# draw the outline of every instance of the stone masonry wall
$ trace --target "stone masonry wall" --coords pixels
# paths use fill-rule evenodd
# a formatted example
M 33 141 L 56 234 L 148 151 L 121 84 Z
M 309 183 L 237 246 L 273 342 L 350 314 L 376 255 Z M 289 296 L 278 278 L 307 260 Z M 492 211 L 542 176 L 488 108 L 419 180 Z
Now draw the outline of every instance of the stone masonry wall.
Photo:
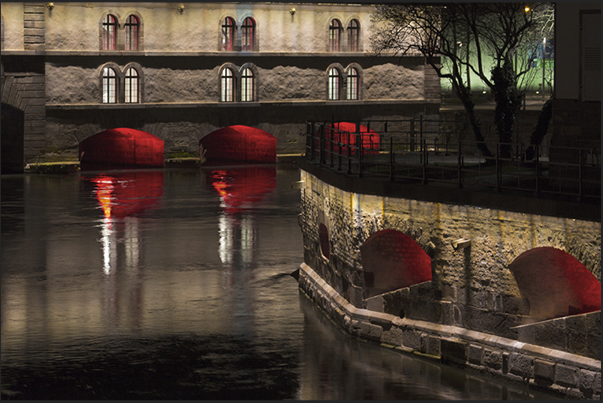
M 304 261 L 344 298 L 357 308 L 370 308 L 396 315 L 403 311 L 404 317 L 466 328 L 517 340 L 517 327 L 530 321 L 529 308 L 522 297 L 512 274 L 507 267 L 520 254 L 535 247 L 548 246 L 563 250 L 578 259 L 600 280 L 600 224 L 595 222 L 526 214 L 462 205 L 455 205 L 350 193 L 325 183 L 303 170 L 300 178 L 305 184 L 302 193 L 302 231 L 304 235 Z M 411 236 L 431 257 L 432 281 L 367 299 L 360 251 L 360 247 L 370 235 L 384 229 L 394 229 Z M 325 259 L 319 251 L 318 225 L 322 223 L 327 227 L 330 244 L 330 259 Z M 450 241 L 460 238 L 471 239 L 471 247 L 454 251 Z
M 55 2 L 54 9 L 50 12 L 47 22 L 47 48 L 64 51 L 99 51 L 99 25 L 104 13 L 110 13 L 116 16 L 120 25 L 133 12 L 137 12 L 144 27 L 144 52 L 214 52 L 219 50 L 222 20 L 227 16 L 233 17 L 239 27 L 247 15 L 254 18 L 257 24 L 257 39 L 260 51 L 269 52 L 325 52 L 328 39 L 328 26 L 330 18 L 339 18 L 345 28 L 352 18 L 359 20 L 362 31 L 360 42 L 360 50 L 369 50 L 370 12 L 375 8 L 369 5 L 353 6 L 340 5 L 294 4 L 237 3 L 185 3 L 185 10 L 181 14 L 177 8 L 179 3 L 162 2 L 150 3 L 105 3 Z M 293 6 L 297 12 L 292 16 L 289 11 Z M 65 23 L 66 21 L 79 23 Z
M 211 102 L 218 103 L 220 98 L 219 83 L 219 75 L 222 59 L 215 60 L 213 66 L 210 62 L 199 59 L 198 67 L 193 67 L 193 63 L 186 61 L 186 66 L 166 65 L 164 60 L 120 57 L 117 62 L 122 69 L 127 63 L 135 61 L 141 64 L 144 75 L 142 90 L 143 103 L 162 103 Z M 273 67 L 271 63 L 262 64 L 263 60 L 251 58 L 231 61 L 239 67 L 249 60 L 256 62 L 258 67 L 257 84 L 259 102 L 294 101 L 292 102 L 326 100 L 327 90 L 326 64 L 317 62 L 303 68 L 289 65 L 287 60 L 282 60 L 280 64 Z M 46 63 L 47 88 L 46 101 L 50 104 L 100 104 L 102 99 L 100 76 L 102 66 L 107 60 L 100 58 L 86 61 L 86 65 L 77 65 L 71 60 L 53 59 Z M 367 63 L 363 72 L 363 100 L 424 100 L 423 79 L 423 66 L 417 66 L 414 59 L 403 64 L 397 65 L 390 63 L 377 64 Z M 363 59 L 358 58 L 356 63 L 363 64 Z
M 601 393 L 601 361 L 595 359 L 511 339 L 455 326 L 438 324 L 428 321 L 402 318 L 398 316 L 355 307 L 347 301 L 318 274 L 303 262 L 298 272 L 300 289 L 321 308 L 332 321 L 351 335 L 367 340 L 380 343 L 382 347 L 390 348 L 403 353 L 417 355 L 423 358 L 438 360 L 442 363 L 484 373 L 555 392 L 566 397 L 599 400 Z M 585 315 L 593 320 L 600 319 L 600 311 Z

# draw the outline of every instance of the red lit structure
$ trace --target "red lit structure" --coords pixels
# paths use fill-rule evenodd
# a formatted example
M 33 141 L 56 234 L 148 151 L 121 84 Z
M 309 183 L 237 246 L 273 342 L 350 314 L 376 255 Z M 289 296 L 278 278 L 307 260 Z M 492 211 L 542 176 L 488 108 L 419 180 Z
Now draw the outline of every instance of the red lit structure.
M 80 142 L 79 147 L 80 164 L 83 168 L 88 169 L 115 167 L 164 167 L 164 141 L 158 137 L 144 131 L 127 128 L 116 128 L 106 130 L 89 137 Z
M 365 280 L 369 296 L 375 295 L 420 283 L 432 280 L 431 267 L 431 259 L 416 241 L 411 237 L 399 231 L 391 229 L 387 229 L 375 233 L 366 240 L 360 248 L 362 262 L 365 275 Z
M 551 247 L 539 247 L 527 251 L 518 256 L 509 266 L 521 293 L 530 302 L 530 316 L 543 320 L 575 314 L 586 313 L 601 310 L 601 283 L 579 260 L 562 250 Z
M 210 178 L 213 188 L 218 192 L 222 199 L 224 204 L 224 208 L 227 213 L 237 213 L 261 200 L 276 188 L 276 166 L 248 166 L 234 169 L 220 169 L 211 171 Z
M 121 218 L 141 213 L 146 210 L 156 205 L 163 194 L 164 184 L 164 174 L 162 170 L 148 171 L 120 172 L 108 174 L 101 174 L 84 178 L 95 184 L 96 188 L 95 190 L 96 196 L 104 215 L 108 219 Z
M 326 144 L 327 150 L 330 150 L 330 142 L 333 141 L 333 151 L 334 153 L 347 155 L 347 149 L 346 145 L 349 144 L 354 147 L 358 146 L 357 141 L 358 136 L 357 133 L 360 133 L 361 140 L 360 144 L 364 154 L 377 154 L 380 148 L 380 135 L 376 132 L 363 125 L 357 125 L 356 123 L 344 122 L 338 122 L 331 125 L 325 129 Z M 351 148 L 351 155 L 356 155 L 356 148 Z M 342 143 L 341 147 L 336 143 Z
M 240 125 L 235 125 L 222 128 L 211 133 L 202 138 L 199 142 L 200 147 L 206 152 L 205 156 L 208 161 L 215 162 L 226 162 L 231 161 L 246 162 L 272 163 L 276 162 L 276 138 L 266 131 L 252 127 Z

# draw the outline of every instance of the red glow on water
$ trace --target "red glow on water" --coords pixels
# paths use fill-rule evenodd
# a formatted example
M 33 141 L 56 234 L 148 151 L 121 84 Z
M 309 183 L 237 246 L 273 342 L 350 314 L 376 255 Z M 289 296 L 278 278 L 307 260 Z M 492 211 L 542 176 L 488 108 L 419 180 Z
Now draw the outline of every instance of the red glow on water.
M 224 169 L 218 169 L 211 171 L 210 178 L 213 188 L 217 191 L 224 203 L 224 209 L 230 213 L 235 213 L 243 210 L 264 199 L 264 197 L 276 189 L 276 166 L 245 166 L 247 167 Z
M 601 310 L 601 283 L 579 260 L 562 250 L 550 247 L 539 247 L 527 251 L 518 256 L 509 266 L 521 293 L 530 302 L 530 315 L 540 319 L 546 319 Z
M 80 162 L 85 169 L 88 166 L 102 165 L 105 167 L 116 166 L 120 167 L 125 166 L 163 167 L 164 163 L 164 141 L 157 137 L 149 133 L 139 130 L 127 128 L 117 128 L 103 131 L 87 138 L 80 142 L 79 147 Z
M 159 199 L 163 194 L 164 180 L 163 171 L 139 171 L 135 172 L 123 172 L 107 174 L 101 174 L 86 178 L 96 185 L 95 193 L 104 215 L 107 219 L 116 218 L 121 218 L 142 212 L 156 205 Z
M 240 125 L 234 125 L 217 130 L 207 135 L 200 140 L 199 145 L 206 151 L 205 158 L 211 161 L 229 161 L 260 162 L 271 163 L 276 162 L 276 138 L 266 131 L 252 127 Z

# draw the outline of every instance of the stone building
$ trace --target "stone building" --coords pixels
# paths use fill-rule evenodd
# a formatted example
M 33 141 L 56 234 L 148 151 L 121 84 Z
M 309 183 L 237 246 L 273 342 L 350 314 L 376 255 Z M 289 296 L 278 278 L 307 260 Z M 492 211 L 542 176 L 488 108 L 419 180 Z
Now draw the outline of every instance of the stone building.
M 277 137 L 277 153 L 303 153 L 302 133 L 307 119 L 352 121 L 438 114 L 440 103 L 440 83 L 434 72 L 418 57 L 376 57 L 370 50 L 371 14 L 374 7 L 366 4 L 248 3 L 147 3 L 141 2 L 107 3 L 2 3 L 2 76 L 3 144 L 3 162 L 9 163 L 11 154 L 18 169 L 41 153 L 73 147 L 89 136 L 108 128 L 127 127 L 144 130 L 165 140 L 166 151 L 197 152 L 198 140 L 213 131 L 229 125 L 241 124 L 260 128 Z

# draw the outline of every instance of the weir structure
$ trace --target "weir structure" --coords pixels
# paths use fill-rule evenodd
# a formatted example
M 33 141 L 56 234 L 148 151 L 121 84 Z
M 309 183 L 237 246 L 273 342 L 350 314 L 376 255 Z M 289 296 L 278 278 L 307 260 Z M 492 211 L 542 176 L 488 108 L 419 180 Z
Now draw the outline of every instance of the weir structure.
M 514 194 L 396 182 L 337 171 L 327 161 L 312 161 L 308 152 L 299 162 L 301 170 L 301 212 L 299 220 L 303 235 L 304 261 L 296 274 L 301 290 L 319 306 L 339 326 L 352 335 L 401 351 L 438 359 L 442 362 L 487 373 L 565 394 L 573 398 L 599 399 L 601 387 L 600 334 L 600 288 L 601 254 L 600 217 L 593 213 L 599 206 L 570 199 L 539 199 L 529 195 Z

